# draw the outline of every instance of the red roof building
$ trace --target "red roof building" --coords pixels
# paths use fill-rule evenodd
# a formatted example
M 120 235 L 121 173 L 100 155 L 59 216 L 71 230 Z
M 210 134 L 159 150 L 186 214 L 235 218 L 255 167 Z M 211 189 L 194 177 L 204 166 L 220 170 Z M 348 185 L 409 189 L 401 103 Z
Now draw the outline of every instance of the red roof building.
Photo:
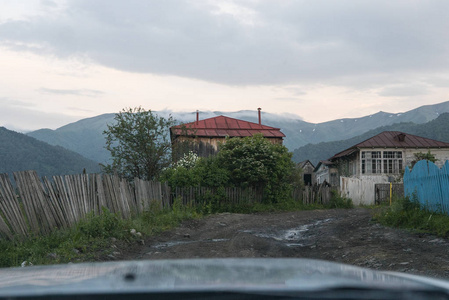
M 179 144 L 179 142 L 188 142 L 195 145 L 194 149 L 189 149 L 195 151 L 201 156 L 207 156 L 217 153 L 219 143 L 224 142 L 227 137 L 231 138 L 238 137 L 240 138 L 253 136 L 257 134 L 261 134 L 273 143 L 282 144 L 285 135 L 279 129 L 261 124 L 260 111 L 259 109 L 259 124 L 228 117 L 224 116 L 220 116 L 199 120 L 199 115 L 197 112 L 197 120 L 193 122 L 188 123 L 171 127 L 170 132 L 173 144 Z

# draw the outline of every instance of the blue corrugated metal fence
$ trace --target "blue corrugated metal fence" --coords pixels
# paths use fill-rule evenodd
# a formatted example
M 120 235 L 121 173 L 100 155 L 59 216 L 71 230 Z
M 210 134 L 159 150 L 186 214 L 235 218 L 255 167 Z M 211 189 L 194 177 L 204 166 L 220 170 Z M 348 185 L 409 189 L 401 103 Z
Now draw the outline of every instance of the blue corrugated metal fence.
M 404 175 L 404 194 L 412 199 L 414 192 L 421 205 L 432 211 L 449 214 L 449 163 L 447 160 L 442 168 L 438 168 L 435 164 L 429 161 L 423 160 L 417 163 L 413 168 L 411 172 L 407 166 Z

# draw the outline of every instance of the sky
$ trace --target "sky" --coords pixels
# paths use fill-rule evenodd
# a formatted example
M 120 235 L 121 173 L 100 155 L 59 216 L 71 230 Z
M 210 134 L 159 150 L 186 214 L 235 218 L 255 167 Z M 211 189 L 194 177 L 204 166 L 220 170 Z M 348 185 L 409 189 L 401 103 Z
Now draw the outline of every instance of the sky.
M 19 132 L 47 128 L 54 129 L 77 120 L 138 106 L 155 111 L 224 111 L 255 110 L 260 106 L 264 112 L 293 116 L 308 122 L 317 123 L 343 118 L 356 118 L 382 111 L 396 113 L 449 100 L 449 0 L 381 0 L 371 1 L 349 0 L 278 0 L 202 1 L 144 0 L 0 0 L 0 125 Z

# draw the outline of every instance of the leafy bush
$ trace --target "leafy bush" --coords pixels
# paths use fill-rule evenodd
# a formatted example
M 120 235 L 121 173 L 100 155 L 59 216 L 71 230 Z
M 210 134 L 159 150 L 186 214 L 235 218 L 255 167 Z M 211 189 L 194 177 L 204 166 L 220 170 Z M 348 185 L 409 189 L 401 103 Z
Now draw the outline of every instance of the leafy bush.
M 123 233 L 123 229 L 126 225 L 125 221 L 116 214 L 111 213 L 108 209 L 104 208 L 103 207 L 101 215 L 94 215 L 93 212 L 87 215 L 86 219 L 81 221 L 77 225 L 77 230 L 79 230 L 80 234 L 90 237 L 95 238 L 99 237 L 103 238 L 112 237 L 120 237 Z
M 293 180 L 297 186 L 300 171 L 291 160 L 291 154 L 285 146 L 274 144 L 259 134 L 251 137 L 227 139 L 225 143 L 221 145 L 218 155 L 206 158 L 193 159 L 191 153 L 184 157 L 180 163 L 176 163 L 170 168 L 166 169 L 160 177 L 160 181 L 166 181 L 172 187 L 182 187 L 201 186 L 222 189 L 226 187 L 253 188 L 263 191 L 265 203 L 274 203 L 290 198 Z M 224 195 L 217 194 L 215 198 L 207 201 L 210 206 Z M 214 211 L 223 209 L 219 207 L 210 208 Z

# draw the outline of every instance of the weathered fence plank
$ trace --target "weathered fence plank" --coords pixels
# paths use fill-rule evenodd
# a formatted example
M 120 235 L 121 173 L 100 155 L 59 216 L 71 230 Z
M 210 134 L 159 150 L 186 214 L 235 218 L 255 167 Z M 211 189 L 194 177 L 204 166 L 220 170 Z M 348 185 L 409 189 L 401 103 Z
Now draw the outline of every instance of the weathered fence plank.
M 13 234 L 27 236 L 29 231 L 22 211 L 21 210 L 17 195 L 15 193 L 9 177 L 7 174 L 0 174 L 0 208 L 3 213 L 7 223 L 9 224 Z M 7 231 L 4 233 L 8 235 Z
M 155 202 L 161 208 L 169 208 L 173 203 L 174 199 L 178 197 L 184 205 L 201 205 L 211 200 L 217 205 L 253 204 L 262 202 L 264 198 L 263 191 L 252 188 L 243 189 L 232 187 L 222 189 L 203 187 L 176 188 L 172 189 L 165 183 L 135 179 L 133 185 L 115 175 L 87 174 L 59 176 L 53 176 L 51 180 L 44 177 L 41 181 L 35 171 L 14 172 L 18 194 L 17 196 L 7 174 L 0 174 L 0 234 L 8 238 L 15 235 L 26 236 L 30 234 L 47 234 L 55 228 L 68 227 L 72 226 L 84 218 L 90 213 L 101 214 L 103 207 L 125 218 L 138 215 L 152 208 L 151 203 Z M 305 204 L 316 203 L 328 203 L 330 198 L 330 188 L 323 186 L 308 187 L 304 190 L 293 190 L 292 197 L 297 201 L 301 201 Z

